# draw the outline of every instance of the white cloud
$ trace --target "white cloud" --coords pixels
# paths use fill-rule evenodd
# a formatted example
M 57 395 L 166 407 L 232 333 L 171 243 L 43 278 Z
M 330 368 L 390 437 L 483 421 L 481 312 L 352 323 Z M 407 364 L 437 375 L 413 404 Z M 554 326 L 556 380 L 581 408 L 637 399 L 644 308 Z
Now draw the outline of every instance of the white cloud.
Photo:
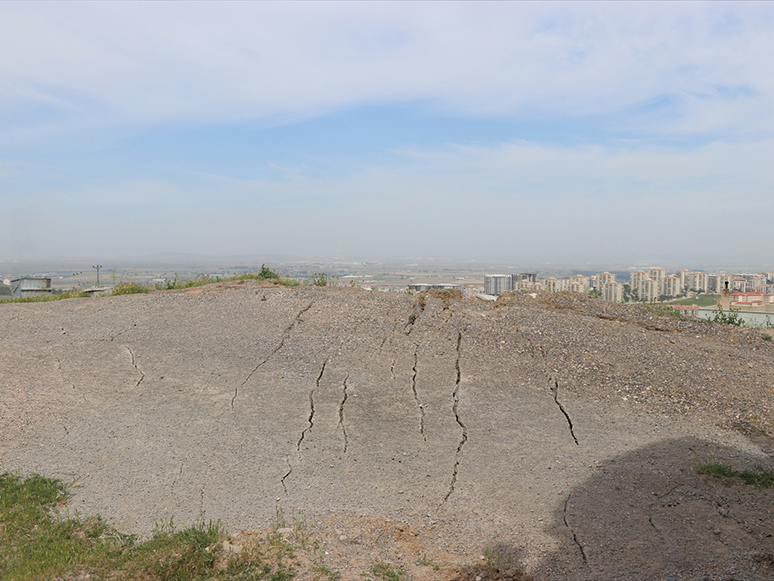
M 83 127 L 119 124 L 281 118 L 309 115 L 352 104 L 424 101 L 450 113 L 472 115 L 528 115 L 569 117 L 620 114 L 624 122 L 661 133 L 770 131 L 774 55 L 772 7 L 766 4 L 670 4 L 382 3 L 164 3 L 42 4 L 5 3 L 0 8 L 0 103 L 17 118 L 5 123 L 18 139 L 34 128 Z M 630 109 L 665 98 L 675 101 L 666 118 L 638 108 L 639 117 L 627 118 Z

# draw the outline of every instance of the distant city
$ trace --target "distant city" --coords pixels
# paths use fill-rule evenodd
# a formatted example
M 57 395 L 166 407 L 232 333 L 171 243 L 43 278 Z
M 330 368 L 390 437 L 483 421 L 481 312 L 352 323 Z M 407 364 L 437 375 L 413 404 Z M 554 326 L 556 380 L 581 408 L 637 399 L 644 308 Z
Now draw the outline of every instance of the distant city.
M 436 289 L 459 290 L 466 299 L 494 300 L 504 292 L 568 292 L 588 294 L 610 302 L 667 302 L 684 311 L 717 306 L 716 296 L 726 287 L 730 292 L 730 308 L 774 312 L 774 272 L 706 272 L 687 269 L 671 272 L 656 266 L 593 273 L 570 265 L 559 267 L 553 266 L 548 273 L 537 268 L 504 274 L 491 273 L 498 265 L 448 263 L 438 261 L 402 263 L 322 261 L 318 262 L 290 262 L 272 266 L 288 277 L 303 283 L 311 284 L 317 274 L 324 273 L 328 285 L 360 288 L 368 291 L 407 293 Z M 1 295 L 10 295 L 11 281 L 23 279 L 49 280 L 49 283 L 29 282 L 25 284 L 39 287 L 39 291 L 55 293 L 79 289 L 108 289 L 121 282 L 135 282 L 153 287 L 164 288 L 168 280 L 200 278 L 219 280 L 259 270 L 261 264 L 183 263 L 152 266 L 114 267 L 98 265 L 88 266 L 78 263 L 67 265 L 22 264 L 5 262 L 0 264 Z M 571 272 L 562 277 L 561 270 Z

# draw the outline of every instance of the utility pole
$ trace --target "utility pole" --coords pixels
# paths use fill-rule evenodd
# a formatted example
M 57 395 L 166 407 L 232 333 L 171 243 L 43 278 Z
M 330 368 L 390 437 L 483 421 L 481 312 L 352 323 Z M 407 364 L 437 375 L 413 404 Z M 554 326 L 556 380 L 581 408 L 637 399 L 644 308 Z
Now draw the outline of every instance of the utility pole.
M 102 265 L 96 265 L 92 267 L 95 268 L 97 272 L 97 281 L 96 285 L 98 288 L 100 284 L 99 279 L 99 269 L 102 268 Z

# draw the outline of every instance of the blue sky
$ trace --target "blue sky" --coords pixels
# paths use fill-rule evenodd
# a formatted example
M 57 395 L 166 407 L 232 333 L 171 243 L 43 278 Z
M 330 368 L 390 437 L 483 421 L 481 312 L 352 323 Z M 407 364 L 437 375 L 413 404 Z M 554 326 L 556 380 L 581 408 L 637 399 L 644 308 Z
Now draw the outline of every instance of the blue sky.
M 58 256 L 100 258 L 186 252 L 214 255 L 286 255 L 370 259 L 418 256 L 517 262 L 636 262 L 642 259 L 687 264 L 774 264 L 770 250 L 774 199 L 774 5 L 766 3 L 131 3 L 4 3 L 0 12 L 0 260 Z

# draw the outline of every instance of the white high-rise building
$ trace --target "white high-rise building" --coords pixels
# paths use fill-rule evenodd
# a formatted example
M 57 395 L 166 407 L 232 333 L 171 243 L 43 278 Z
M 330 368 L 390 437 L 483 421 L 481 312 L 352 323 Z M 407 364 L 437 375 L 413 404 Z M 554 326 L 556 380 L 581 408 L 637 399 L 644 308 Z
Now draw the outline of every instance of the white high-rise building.
M 492 275 L 484 275 L 484 294 L 497 296 L 502 293 L 513 289 L 513 281 L 511 275 L 497 274 Z
M 663 290 L 662 294 L 668 296 L 676 296 L 681 294 L 682 290 L 680 286 L 680 279 L 676 276 L 668 276 L 664 278 L 663 286 Z
M 623 284 L 613 281 L 608 281 L 603 284 L 601 288 L 602 295 L 604 300 L 610 302 L 623 302 Z

